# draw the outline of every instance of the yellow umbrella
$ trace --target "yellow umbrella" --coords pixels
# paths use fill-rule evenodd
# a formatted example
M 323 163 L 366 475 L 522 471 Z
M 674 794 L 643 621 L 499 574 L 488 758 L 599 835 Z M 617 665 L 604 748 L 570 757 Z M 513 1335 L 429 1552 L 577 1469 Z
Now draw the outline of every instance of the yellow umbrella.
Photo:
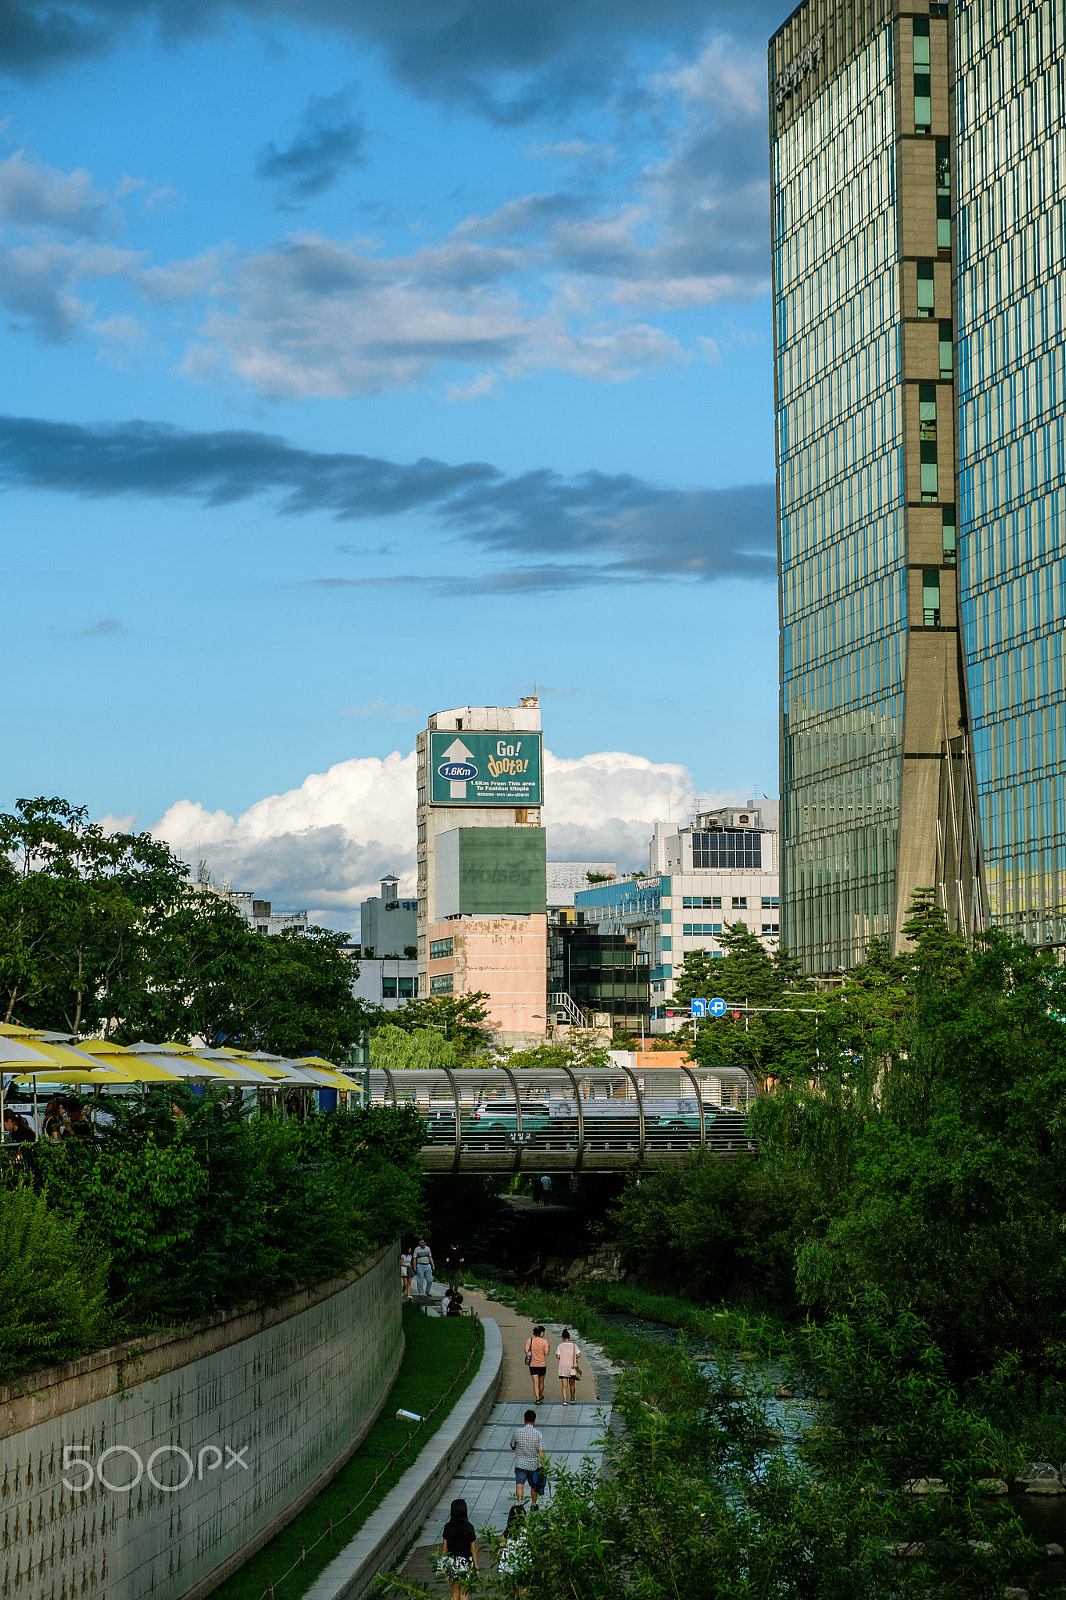
M 78 1047 L 95 1056 L 122 1055 L 130 1055 L 129 1049 L 111 1040 L 100 1038 L 92 1038 L 79 1041 Z
M 44 1083 L 128 1086 L 135 1084 L 136 1080 L 124 1073 L 102 1067 L 92 1068 L 68 1068 L 52 1066 L 48 1068 L 34 1069 L 16 1069 L 11 1076 L 16 1081 L 31 1080 Z
M 320 1058 L 301 1058 L 296 1064 L 303 1070 L 327 1080 L 327 1085 L 344 1089 L 360 1091 L 363 1086 Z

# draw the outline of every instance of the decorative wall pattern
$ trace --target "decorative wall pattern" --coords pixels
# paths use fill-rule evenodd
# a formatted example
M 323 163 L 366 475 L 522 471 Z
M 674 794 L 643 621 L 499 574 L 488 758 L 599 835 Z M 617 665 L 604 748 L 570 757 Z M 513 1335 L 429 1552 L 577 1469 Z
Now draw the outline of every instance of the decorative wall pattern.
M 204 1344 L 195 1337 L 166 1346 L 172 1370 L 139 1379 L 136 1361 L 125 1365 L 123 1389 L 81 1405 L 85 1387 L 71 1378 L 51 1400 L 57 1414 L 0 1439 L 0 1597 L 23 1600 L 179 1600 L 193 1590 L 206 1593 L 209 1577 L 278 1519 L 363 1434 L 383 1400 L 402 1350 L 397 1250 L 393 1247 L 376 1256 L 362 1276 L 327 1297 L 242 1338 L 249 1319 L 235 1319 L 233 1342 L 193 1359 Z

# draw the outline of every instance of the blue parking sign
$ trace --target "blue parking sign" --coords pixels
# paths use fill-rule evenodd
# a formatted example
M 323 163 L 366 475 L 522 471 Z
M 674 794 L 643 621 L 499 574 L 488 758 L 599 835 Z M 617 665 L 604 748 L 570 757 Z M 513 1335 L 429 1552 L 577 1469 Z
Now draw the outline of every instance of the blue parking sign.
M 718 1017 L 723 1016 L 727 1009 L 727 1003 L 722 997 L 715 997 L 709 1003 L 708 1010 L 711 1015 Z
M 707 1003 L 705 999 L 692 998 L 691 1003 L 691 1014 L 693 1018 L 705 1018 L 707 1015 Z

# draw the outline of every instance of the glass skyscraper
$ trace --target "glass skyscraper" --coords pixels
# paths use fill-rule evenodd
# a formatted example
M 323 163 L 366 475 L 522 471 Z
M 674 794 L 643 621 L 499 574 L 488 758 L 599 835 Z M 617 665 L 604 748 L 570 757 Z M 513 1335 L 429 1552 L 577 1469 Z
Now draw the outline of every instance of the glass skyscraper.
M 811 972 L 853 966 L 876 936 L 898 946 L 914 889 L 931 885 L 954 923 L 970 932 L 992 919 L 1041 941 L 1066 938 L 1062 698 L 1063 567 L 1057 555 L 1063 494 L 1064 320 L 1058 285 L 1066 112 L 1053 75 L 1062 66 L 1061 14 L 1032 0 L 946 5 L 934 0 L 805 0 L 769 45 L 781 617 L 783 940 Z

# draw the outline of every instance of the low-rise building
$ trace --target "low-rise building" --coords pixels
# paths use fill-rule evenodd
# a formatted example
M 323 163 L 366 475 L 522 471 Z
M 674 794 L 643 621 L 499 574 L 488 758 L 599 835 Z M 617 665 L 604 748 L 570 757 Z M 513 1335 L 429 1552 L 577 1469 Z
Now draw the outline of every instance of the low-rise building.
M 769 950 L 776 949 L 780 935 L 777 803 L 763 800 L 744 807 L 700 811 L 683 827 L 658 822 L 649 849 L 649 871 L 575 893 L 574 908 L 596 932 L 630 938 L 649 969 L 652 1032 L 669 1032 L 681 1020 L 670 1016 L 675 982 L 687 953 L 704 949 L 711 958 L 726 954 L 720 938 L 727 924 L 743 923 Z
M 416 958 L 368 957 L 357 953 L 357 947 L 350 947 L 342 953 L 349 954 L 358 971 L 352 980 L 352 993 L 357 998 L 392 1012 L 417 996 L 417 962 Z
M 389 873 L 380 880 L 381 892 L 379 897 L 371 897 L 361 903 L 360 941 L 362 950 L 370 956 L 405 956 L 408 951 L 417 951 L 417 898 L 400 898 L 398 890 L 398 879 Z
M 617 866 L 615 862 L 589 861 L 550 861 L 546 862 L 546 897 L 549 913 L 554 909 L 573 906 L 575 893 L 586 890 L 596 882 L 614 880 L 617 876 Z
M 308 911 L 304 910 L 292 912 L 274 912 L 271 901 L 257 898 L 252 891 L 235 891 L 223 883 L 221 890 L 214 891 L 241 913 L 257 932 L 269 935 L 277 935 L 287 931 L 306 932 L 309 925 Z

